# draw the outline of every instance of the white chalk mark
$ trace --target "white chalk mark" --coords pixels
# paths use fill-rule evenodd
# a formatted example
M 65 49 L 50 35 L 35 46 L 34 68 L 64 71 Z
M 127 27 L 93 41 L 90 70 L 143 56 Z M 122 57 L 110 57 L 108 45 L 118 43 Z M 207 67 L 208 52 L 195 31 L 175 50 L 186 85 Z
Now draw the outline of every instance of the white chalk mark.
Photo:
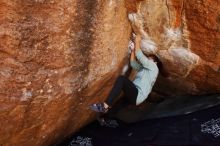
M 188 76 L 190 72 L 195 66 L 199 64 L 200 57 L 197 55 L 191 52 L 185 48 L 181 47 L 179 48 L 169 49 L 169 52 L 173 57 L 177 61 L 181 64 L 187 68 L 187 72 L 184 75 L 184 77 Z
M 168 51 L 173 55 L 171 56 L 179 58 L 180 61 L 184 63 L 184 62 L 187 63 L 193 64 L 197 64 L 200 58 L 199 56 L 191 52 L 185 48 L 181 47 L 177 48 L 171 49 Z
M 155 54 L 156 53 L 158 48 L 156 43 L 150 39 L 142 39 L 141 42 L 140 46 L 142 51 L 146 54 Z
M 70 143 L 68 146 L 72 146 L 76 145 L 83 146 L 92 146 L 92 138 L 87 137 L 77 136 L 77 138 L 74 138 Z
M 215 138 L 220 137 L 220 118 L 216 119 L 212 119 L 202 124 L 201 125 L 201 132 L 204 133 L 212 134 Z
M 22 96 L 20 100 L 22 101 L 26 101 L 32 97 L 32 92 L 27 90 L 25 87 L 22 91 L 23 92 Z
M 165 28 L 166 36 L 167 39 L 170 40 L 175 41 L 179 41 L 182 37 L 182 33 L 180 29 L 178 28 L 174 29 L 176 28 Z

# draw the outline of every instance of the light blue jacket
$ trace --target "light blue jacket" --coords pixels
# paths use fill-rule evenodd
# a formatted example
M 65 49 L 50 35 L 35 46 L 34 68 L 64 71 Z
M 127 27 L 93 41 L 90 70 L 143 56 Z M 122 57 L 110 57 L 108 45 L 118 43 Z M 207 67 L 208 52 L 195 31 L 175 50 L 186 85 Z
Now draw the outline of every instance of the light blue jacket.
M 136 102 L 136 105 L 138 105 L 144 101 L 148 96 L 149 94 L 152 90 L 152 88 L 157 78 L 159 71 L 159 70 L 155 62 L 151 60 L 150 60 L 143 54 L 141 50 L 137 50 L 139 51 L 136 51 L 136 55 L 137 59 L 141 64 L 134 60 L 130 62 L 131 67 L 137 71 L 137 74 L 133 82 L 137 88 L 138 90 L 138 94 Z

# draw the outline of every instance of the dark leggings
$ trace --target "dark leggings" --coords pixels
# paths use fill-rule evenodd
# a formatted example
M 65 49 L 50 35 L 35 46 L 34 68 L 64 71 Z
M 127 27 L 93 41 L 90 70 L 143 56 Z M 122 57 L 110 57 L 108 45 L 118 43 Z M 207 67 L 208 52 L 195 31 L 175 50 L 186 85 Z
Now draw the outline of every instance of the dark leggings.
M 107 98 L 106 102 L 109 106 L 113 106 L 112 105 L 114 102 L 119 96 L 121 92 L 122 91 L 123 91 L 125 96 L 130 102 L 132 104 L 136 105 L 136 101 L 138 93 L 138 91 L 135 85 L 134 84 L 134 83 L 124 76 L 119 76 L 115 82 L 115 83 L 112 89 L 109 94 L 108 98 Z

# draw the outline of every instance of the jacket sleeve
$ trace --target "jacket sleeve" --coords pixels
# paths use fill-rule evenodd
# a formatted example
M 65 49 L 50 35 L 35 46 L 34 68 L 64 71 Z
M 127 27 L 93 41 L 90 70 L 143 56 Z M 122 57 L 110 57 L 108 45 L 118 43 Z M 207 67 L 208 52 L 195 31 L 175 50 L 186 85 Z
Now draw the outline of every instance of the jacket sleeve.
M 133 69 L 138 71 L 139 70 L 142 68 L 141 63 L 140 65 L 137 61 L 133 60 L 129 62 L 131 63 L 130 64 Z
M 142 65 L 144 67 L 150 69 L 151 63 L 151 61 L 145 56 L 141 50 L 137 50 L 139 51 L 136 51 L 136 56 L 138 60 Z

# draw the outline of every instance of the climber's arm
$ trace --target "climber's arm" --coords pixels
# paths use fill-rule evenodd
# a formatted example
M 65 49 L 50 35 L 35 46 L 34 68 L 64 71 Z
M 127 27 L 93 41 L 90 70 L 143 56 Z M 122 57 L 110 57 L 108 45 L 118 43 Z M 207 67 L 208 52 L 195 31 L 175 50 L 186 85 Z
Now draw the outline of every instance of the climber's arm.
M 141 39 L 140 35 L 137 35 L 135 41 L 135 47 L 136 49 L 135 53 L 138 60 L 139 62 L 140 60 L 140 63 L 144 66 L 142 67 L 149 68 L 150 64 L 150 60 L 145 56 L 140 48 L 140 43 Z
M 132 50 L 131 53 L 130 60 L 130 64 L 132 68 L 136 70 L 140 70 L 141 69 L 141 65 L 136 61 L 135 56 L 135 50 Z

